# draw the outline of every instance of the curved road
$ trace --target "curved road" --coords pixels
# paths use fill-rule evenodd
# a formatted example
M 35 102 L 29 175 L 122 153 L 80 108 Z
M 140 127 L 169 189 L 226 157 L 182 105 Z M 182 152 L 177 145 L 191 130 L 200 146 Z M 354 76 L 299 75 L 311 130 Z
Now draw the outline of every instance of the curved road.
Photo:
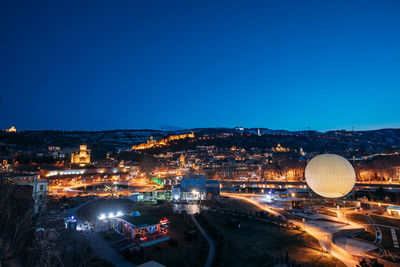
M 332 234 L 330 231 L 313 224 L 308 223 L 306 229 L 304 230 L 313 236 L 318 240 L 322 250 L 329 253 L 343 262 L 347 266 L 356 266 L 358 262 L 353 259 L 350 253 L 340 250 L 336 249 L 332 244 Z M 286 220 L 284 216 L 278 212 L 270 208 L 266 205 L 262 205 L 255 200 L 244 197 L 239 196 L 232 194 L 224 194 L 224 196 L 240 199 L 244 200 L 262 209 L 267 211 L 276 216 Z M 288 220 L 302 228 L 304 228 L 304 223 L 292 220 Z
M 211 267 L 215 254 L 215 244 L 214 242 L 209 236 L 198 222 L 194 215 L 192 214 L 191 213 L 191 217 L 196 226 L 207 241 L 209 244 L 209 250 L 206 262 L 204 266 L 207 267 Z

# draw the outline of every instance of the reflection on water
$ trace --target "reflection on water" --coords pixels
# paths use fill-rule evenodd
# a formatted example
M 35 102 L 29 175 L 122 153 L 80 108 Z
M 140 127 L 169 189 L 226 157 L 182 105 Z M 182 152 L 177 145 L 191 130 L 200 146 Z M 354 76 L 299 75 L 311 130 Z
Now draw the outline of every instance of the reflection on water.
M 187 214 L 195 214 L 201 212 L 199 211 L 206 208 L 197 203 L 192 203 L 182 204 L 172 203 L 173 211 L 177 213 L 181 213 L 182 211 L 186 211 Z

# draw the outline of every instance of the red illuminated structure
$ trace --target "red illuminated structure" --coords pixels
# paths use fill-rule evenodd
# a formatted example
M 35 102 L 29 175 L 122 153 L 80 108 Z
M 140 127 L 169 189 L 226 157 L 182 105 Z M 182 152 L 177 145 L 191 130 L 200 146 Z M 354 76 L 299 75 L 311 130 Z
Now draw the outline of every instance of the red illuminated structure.
M 164 217 L 161 220 L 151 215 L 143 214 L 145 215 L 135 216 L 125 215 L 125 216 L 113 218 L 113 226 L 116 231 L 121 234 L 129 238 L 136 243 L 143 247 L 151 246 L 152 245 L 169 240 L 168 223 L 169 223 L 168 219 Z

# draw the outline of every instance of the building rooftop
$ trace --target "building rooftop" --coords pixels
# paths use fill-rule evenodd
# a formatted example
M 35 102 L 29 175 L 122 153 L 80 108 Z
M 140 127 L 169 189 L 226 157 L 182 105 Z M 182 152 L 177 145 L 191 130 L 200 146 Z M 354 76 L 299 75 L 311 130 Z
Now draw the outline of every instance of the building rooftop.
M 132 224 L 138 228 L 140 228 L 152 225 L 159 224 L 160 220 L 160 218 L 154 216 L 149 214 L 141 214 L 143 215 L 133 217 L 129 215 L 125 215 L 119 218 L 115 218 L 117 219 L 121 219 L 127 222 Z

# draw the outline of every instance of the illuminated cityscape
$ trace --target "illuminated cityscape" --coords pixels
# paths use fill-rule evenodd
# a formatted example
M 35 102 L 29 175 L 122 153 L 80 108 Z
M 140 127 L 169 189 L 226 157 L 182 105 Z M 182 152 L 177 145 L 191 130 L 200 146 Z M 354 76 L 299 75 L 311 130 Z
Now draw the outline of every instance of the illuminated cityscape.
M 0 267 L 103 267 L 176 267 L 298 267 L 343 267 L 400 267 L 400 78 L 400 1 L 376 1 L 290 1 L 159 1 L 15 1 L 5 0 L 0 3 L 1 40 L 0 141 Z
M 118 252 L 122 260 L 136 264 L 144 261 L 137 255 L 144 252 L 149 259 L 168 266 L 176 261 L 150 249 L 159 246 L 170 253 L 185 246 L 198 249 L 202 246 L 208 247 L 207 242 L 202 245 L 193 242 L 203 238 L 199 229 L 203 229 L 214 242 L 219 242 L 213 231 L 235 240 L 238 231 L 246 231 L 246 240 L 257 240 L 250 232 L 264 226 L 270 242 L 283 235 L 293 242 L 294 250 L 284 247 L 277 249 L 287 251 L 290 262 L 314 265 L 311 260 L 323 265 L 337 265 L 356 266 L 359 262 L 373 260 L 385 265 L 395 264 L 398 256 L 397 225 L 400 219 L 400 147 L 382 145 L 375 142 L 369 131 L 347 132 L 282 132 L 266 129 L 205 128 L 191 130 L 178 134 L 160 131 L 151 133 L 157 135 L 158 139 L 149 136 L 138 139 L 123 149 L 119 148 L 119 131 L 109 133 L 105 138 L 99 133 L 99 139 L 83 145 L 79 141 L 97 133 L 60 132 L 48 134 L 43 132 L 32 153 L 32 144 L 26 146 L 20 141 L 38 133 L 20 130 L 18 139 L 6 140 L 15 132 L 1 131 L 1 139 L 10 143 L 2 145 L 8 152 L 2 156 L 2 178 L 6 185 L 24 188 L 26 199 L 32 198 L 33 212 L 52 224 L 48 227 L 83 242 L 81 235 L 94 231 L 96 240 L 103 240 L 100 246 Z M 378 136 L 385 135 L 389 138 L 400 138 L 400 130 L 373 132 Z M 348 149 L 337 148 L 338 143 L 352 142 L 356 138 L 358 147 L 344 144 Z M 110 144 L 111 134 L 116 141 L 114 149 L 103 150 L 104 144 Z M 62 145 L 58 140 L 76 135 L 80 135 Z M 297 257 L 297 249 L 303 249 L 308 258 Z M 284 262 L 284 258 L 274 256 L 267 261 Z M 293 239 L 296 234 L 307 234 L 307 239 Z M 335 137 L 340 134 L 349 136 L 347 142 Z M 195 256 L 206 262 L 208 253 Z M 268 233 L 279 230 L 280 235 L 271 237 Z M 104 257 L 104 262 L 116 260 L 109 255 Z M 299 146 L 296 139 L 310 139 Z M 314 242 L 311 247 L 303 248 L 305 242 Z M 365 144 L 373 149 L 363 149 L 363 140 L 366 135 Z M 55 218 L 65 222 L 58 227 Z M 99 246 L 89 240 L 87 246 Z M 131 130 L 132 137 L 141 132 Z M 220 243 L 214 252 L 221 250 Z M 179 259 L 187 263 L 189 259 Z

